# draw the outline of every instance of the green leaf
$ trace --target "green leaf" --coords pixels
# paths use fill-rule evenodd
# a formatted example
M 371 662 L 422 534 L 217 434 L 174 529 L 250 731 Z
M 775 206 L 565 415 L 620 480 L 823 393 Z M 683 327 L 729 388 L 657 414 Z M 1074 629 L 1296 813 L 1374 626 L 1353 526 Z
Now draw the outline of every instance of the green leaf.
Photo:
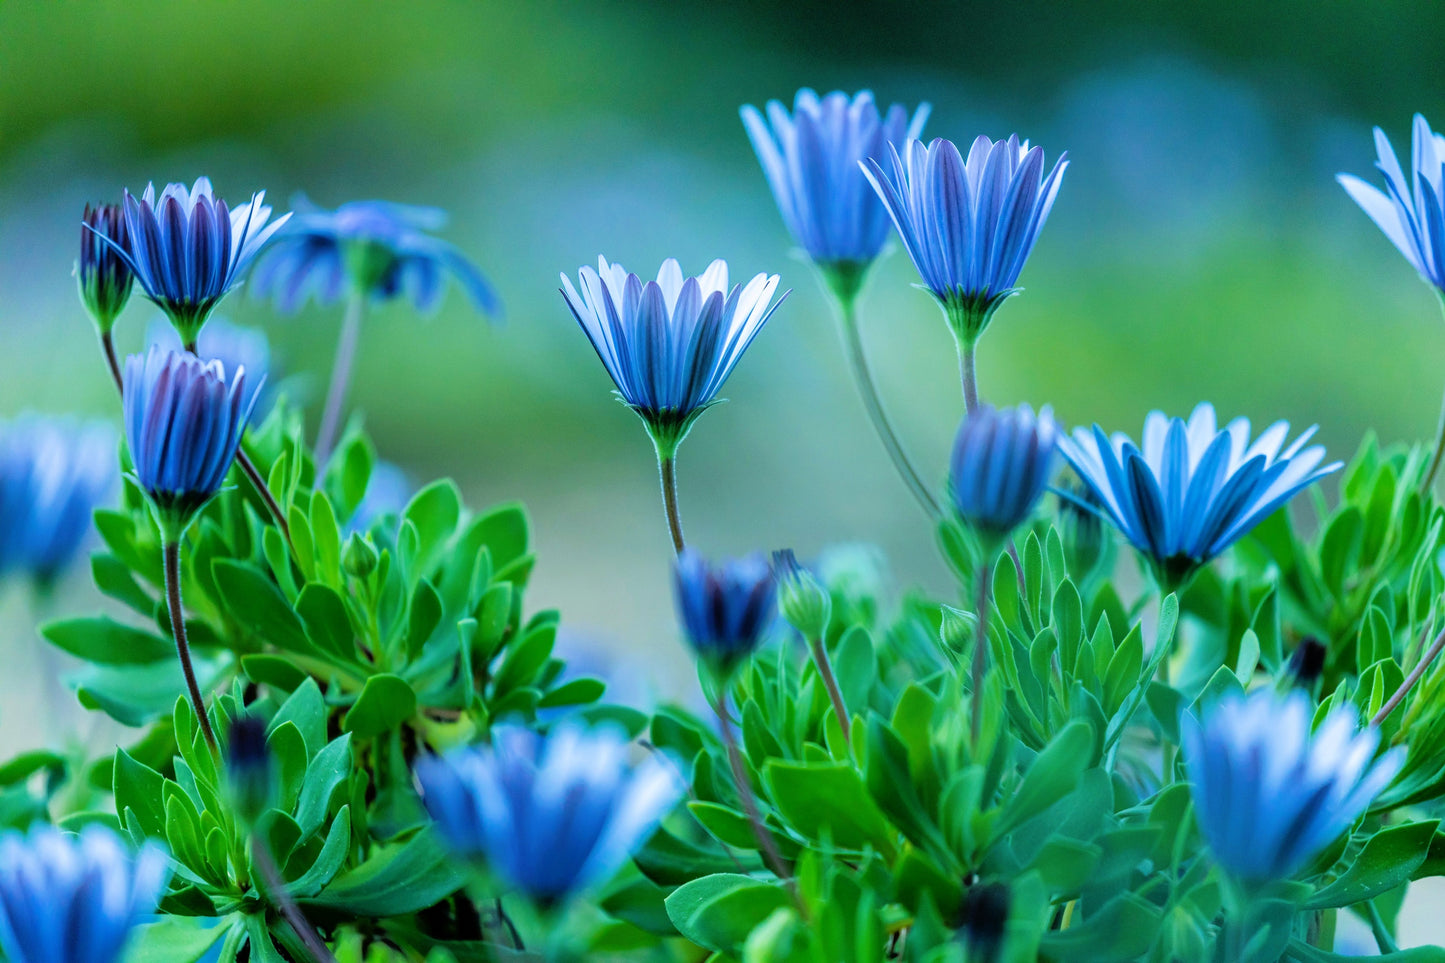
M 525 508 L 519 503 L 514 502 L 497 506 L 479 518 L 474 526 L 482 542 L 487 548 L 497 570 L 501 571 L 526 556 L 529 543 L 529 527 Z
M 510 646 L 493 680 L 494 692 L 499 696 L 519 687 L 531 685 L 551 655 L 555 642 L 557 627 L 555 623 L 547 623 L 534 628 Z
M 669 918 L 682 935 L 696 944 L 712 951 L 736 956 L 751 932 L 776 910 L 790 904 L 786 891 L 776 884 L 741 875 L 724 873 L 706 876 L 684 884 L 667 897 L 665 904 Z
M 302 733 L 294 722 L 287 721 L 271 727 L 267 737 L 267 748 L 275 763 L 275 779 L 276 803 L 279 808 L 289 812 L 299 797 L 307 767 L 307 745 Z
M 131 568 L 123 560 L 112 554 L 96 553 L 91 556 L 92 577 L 100 591 L 148 618 L 154 618 L 158 603 L 157 599 L 140 584 Z
M 809 763 L 770 759 L 764 767 L 762 777 L 769 797 L 787 822 L 815 840 L 830 839 L 833 844 L 848 849 L 861 849 L 869 845 L 890 858 L 896 850 L 896 832 L 873 799 L 858 772 L 849 763 Z
M 285 700 L 270 723 L 270 728 L 274 729 L 289 721 L 294 722 L 304 739 L 309 754 L 317 752 L 327 741 L 327 710 L 324 699 L 315 680 L 308 678 Z
M 125 963 L 194 963 L 204 957 L 213 945 L 230 930 L 233 918 L 216 922 L 171 916 L 156 922 L 137 927 L 130 947 L 124 958 Z
M 324 821 L 333 796 L 338 786 L 343 784 L 352 771 L 352 763 L 350 746 L 351 734 L 344 734 L 328 744 L 317 753 L 308 766 L 299 799 L 296 805 L 296 819 L 304 838 L 308 838 L 320 828 Z
M 1113 963 L 1136 958 L 1147 952 L 1153 943 L 1161 921 L 1161 911 L 1134 893 L 1127 891 L 1081 921 L 1064 930 L 1044 932 L 1040 945 L 1049 959 L 1067 960 L 1071 963 Z
M 417 713 L 417 694 L 403 678 L 389 674 L 379 674 L 368 678 L 354 705 L 347 713 L 343 725 L 343 731 L 348 732 L 360 739 L 369 739 L 394 728 Z
M 59 648 L 83 660 L 104 665 L 148 664 L 176 658 L 176 648 L 172 641 L 148 632 L 125 625 L 105 616 L 90 618 L 75 618 L 50 622 L 39 628 L 42 636 Z
M 1285 951 L 1285 959 L 1297 963 L 1355 963 L 1363 957 L 1355 955 L 1344 955 L 1325 951 L 1298 940 L 1292 940 Z M 1445 963 L 1445 947 L 1431 945 L 1412 948 L 1392 953 L 1373 955 L 1367 957 L 1385 963 Z
M 345 602 L 334 589 L 319 583 L 308 583 L 296 598 L 295 609 L 305 627 L 306 635 L 316 648 L 332 656 L 341 663 L 356 664 L 356 656 L 353 627 L 348 616 Z
M 421 489 L 403 511 L 402 520 L 415 526 L 417 542 L 411 571 L 416 575 L 427 575 L 437 562 L 442 551 L 454 533 L 460 519 L 461 505 L 460 493 L 452 479 L 441 479 Z
M 164 839 L 165 829 L 165 813 L 162 799 L 164 780 L 160 773 L 136 761 L 123 749 L 117 748 L 115 755 L 113 778 L 113 787 L 116 811 L 123 817 L 128 809 L 135 814 L 137 823 L 147 836 Z
M 601 680 L 593 678 L 578 678 L 567 682 L 547 692 L 538 704 L 538 708 L 543 709 L 573 706 L 594 703 L 602 697 L 606 689 L 606 683 Z
M 284 692 L 293 692 L 310 677 L 307 673 L 285 657 L 271 654 L 251 654 L 241 658 L 241 668 L 246 677 L 257 684 L 267 685 Z
M 295 898 L 313 897 L 330 883 L 343 866 L 349 851 L 351 838 L 350 829 L 349 807 L 343 806 L 331 826 L 321 850 L 309 868 L 289 885 L 289 890 Z
M 376 854 L 359 866 L 341 875 L 316 896 L 297 899 L 300 903 L 329 908 L 364 917 L 392 917 L 410 914 L 430 906 L 460 889 L 467 881 L 468 875 L 436 837 L 430 832 L 422 832 L 402 845 L 373 850 Z
M 106 666 L 92 665 L 81 669 L 67 679 L 75 689 L 78 700 L 87 708 L 101 710 L 123 725 L 140 727 L 172 713 L 177 698 L 187 691 L 179 661 L 173 657 L 156 663 Z M 226 662 L 221 659 L 205 658 L 192 651 L 192 663 L 202 690 L 210 689 Z
M 1409 881 L 1417 868 L 1425 861 L 1431 841 L 1440 823 L 1437 819 L 1394 826 L 1381 830 L 1369 839 L 1348 869 L 1333 882 L 1317 892 L 1303 904 L 1306 909 L 1349 906 L 1373 898 Z
M 1007 804 L 994 829 L 996 835 L 1001 836 L 1028 819 L 1042 812 L 1072 791 L 1083 773 L 1092 764 L 1095 748 L 1095 736 L 1091 726 L 1082 720 L 1075 719 L 1069 722 L 1038 755 L 1028 770 L 1012 799 Z
M 258 640 L 287 650 L 310 654 L 321 654 L 309 641 L 302 623 L 278 588 L 267 578 L 250 565 L 236 560 L 221 558 L 213 562 L 213 572 L 217 586 L 232 617 L 250 634 Z

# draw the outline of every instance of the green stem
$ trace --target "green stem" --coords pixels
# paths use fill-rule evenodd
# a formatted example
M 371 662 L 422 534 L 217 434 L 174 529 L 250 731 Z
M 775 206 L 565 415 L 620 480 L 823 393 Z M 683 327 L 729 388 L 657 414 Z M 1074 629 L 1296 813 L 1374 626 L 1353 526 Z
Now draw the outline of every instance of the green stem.
M 347 301 L 316 446 L 316 463 L 319 470 L 325 466 L 335 441 L 340 422 L 342 409 L 348 389 L 354 360 L 359 342 L 360 328 L 365 305 L 365 294 L 353 290 Z
M 868 415 L 891 460 L 906 486 L 930 518 L 937 519 L 941 516 L 940 506 L 911 462 L 887 416 L 869 367 L 857 320 L 855 298 L 836 299 L 848 357 L 856 386 Z
M 810 645 L 813 659 L 826 688 L 846 744 L 851 748 L 850 717 L 835 676 L 827 650 L 821 639 L 812 639 Z
M 1428 668 L 1445 648 L 1445 630 L 1441 631 L 1432 644 L 1430 649 L 1422 656 L 1412 669 L 1410 674 L 1370 720 L 1370 725 L 1379 727 L 1402 702 L 1411 689 L 1417 684 Z
M 1390 954 L 1398 952 L 1398 947 L 1373 900 L 1368 900 L 1364 903 L 1373 935 L 1381 954 Z
M 724 689 L 713 706 L 735 784 L 749 825 L 770 870 L 781 880 L 785 882 L 801 909 L 802 904 L 787 866 L 781 855 L 771 834 L 765 825 L 726 711 L 726 694 Z
M 1422 495 L 1430 491 L 1445 454 L 1445 397 L 1442 397 L 1442 406 L 1436 436 L 1433 455 L 1427 472 L 1421 482 L 1419 490 Z
M 180 546 L 178 541 L 166 541 L 163 547 L 164 574 L 167 594 L 167 601 L 173 635 L 190 698 L 204 736 L 214 755 L 219 753 L 217 740 L 210 723 L 205 704 L 193 667 L 184 621 L 181 595 L 180 574 Z
M 979 402 L 977 388 L 976 361 L 975 357 L 976 341 L 961 340 L 958 345 L 960 372 L 966 412 L 971 415 L 979 408 Z
M 291 896 L 270 852 L 266 841 L 258 834 L 253 836 L 253 862 L 260 872 L 268 897 L 303 944 L 315 963 L 336 963 L 335 958 L 321 939 L 315 928 L 311 925 Z
M 974 745 L 978 744 L 982 727 L 984 677 L 986 672 L 986 652 L 988 641 L 988 611 L 991 577 L 990 566 L 984 565 L 978 569 L 975 605 L 977 628 L 976 639 L 972 662 L 971 678 L 972 682 L 971 707 L 971 733 Z
M 664 455 L 659 449 L 658 456 L 661 491 L 667 523 L 675 551 L 679 556 L 686 547 L 679 512 L 675 463 L 675 455 Z
M 100 340 L 103 352 L 109 369 L 118 391 L 123 395 L 123 379 L 113 338 L 112 332 L 108 330 L 100 334 Z

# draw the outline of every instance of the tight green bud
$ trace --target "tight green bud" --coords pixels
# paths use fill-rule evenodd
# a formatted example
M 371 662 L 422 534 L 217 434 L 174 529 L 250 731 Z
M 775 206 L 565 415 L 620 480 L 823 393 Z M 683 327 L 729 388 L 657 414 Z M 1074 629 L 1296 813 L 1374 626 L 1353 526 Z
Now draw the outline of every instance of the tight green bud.
M 375 570 L 379 559 L 377 551 L 370 541 L 359 533 L 354 532 L 348 537 L 343 550 L 343 566 L 348 573 L 358 578 L 366 578 Z
M 777 583 L 779 608 L 785 619 L 810 641 L 824 638 L 831 616 L 831 597 L 826 587 L 809 571 L 799 564 L 792 550 L 782 550 L 773 554 L 773 565 Z

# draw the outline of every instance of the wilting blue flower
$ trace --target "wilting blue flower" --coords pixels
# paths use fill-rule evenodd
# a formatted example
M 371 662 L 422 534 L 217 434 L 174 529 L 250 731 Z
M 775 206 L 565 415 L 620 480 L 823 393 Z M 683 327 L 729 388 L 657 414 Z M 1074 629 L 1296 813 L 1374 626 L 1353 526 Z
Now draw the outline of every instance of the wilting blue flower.
M 218 492 L 233 461 L 261 386 L 247 390 L 247 372 L 239 368 L 228 377 L 222 362 L 152 347 L 146 355 L 131 355 L 126 362 L 124 385 L 124 418 L 127 441 L 139 486 L 149 496 L 167 538 L 176 537 L 196 512 Z
M 1045 177 L 1043 150 L 1013 136 L 1002 142 L 980 136 L 973 142 L 966 161 L 953 142 L 937 138 L 927 145 L 915 139 L 907 143 L 902 155 L 890 145 L 887 170 L 872 158 L 862 164 L 865 172 L 881 197 L 924 284 L 943 307 L 959 340 L 971 344 L 983 331 L 997 306 L 1015 291 L 1016 282 L 1055 201 L 1068 161 L 1065 152 Z
M 620 731 L 610 727 L 588 729 L 577 723 L 563 723 L 544 736 L 521 727 L 501 726 L 493 729 L 491 746 L 463 748 L 441 757 L 422 758 L 415 767 L 424 802 L 442 836 L 465 858 L 483 858 L 493 871 L 540 903 L 552 903 L 614 875 L 635 848 L 647 838 L 680 798 L 683 788 L 674 768 L 653 755 L 634 766 L 628 764 L 630 743 Z
M 1338 461 L 1319 468 L 1325 452 L 1321 446 L 1304 447 L 1316 430 L 1312 426 L 1281 452 L 1289 431 L 1288 422 L 1274 422 L 1251 445 L 1249 419 L 1237 418 L 1219 432 L 1212 404 L 1200 403 L 1186 422 L 1154 410 L 1146 419 L 1142 451 L 1121 432 L 1110 438 L 1096 425 L 1091 431 L 1081 428 L 1059 442 L 1060 451 L 1101 502 L 1110 520 L 1137 549 L 1149 556 L 1162 585 L 1174 587 L 1238 540 L 1302 489 L 1342 467 Z
M 231 211 L 224 200 L 214 196 L 210 180 L 201 176 L 188 191 L 183 183 L 169 183 L 157 198 L 152 183 L 139 199 L 126 191 L 124 205 L 128 244 L 106 235 L 116 250 L 123 253 L 147 296 L 167 314 L 187 346 L 193 343 L 211 312 L 239 280 L 264 245 L 291 215 L 287 214 L 267 225 L 272 209 L 263 204 L 264 192 L 256 193 L 249 202 Z
M 152 914 L 171 873 L 168 855 L 155 843 L 147 843 L 133 855 L 111 829 L 90 824 L 75 836 L 46 825 L 36 825 L 27 834 L 12 830 L 0 836 L 0 944 L 9 963 L 114 963 L 120 959 L 132 929 Z
M 269 340 L 262 330 L 232 323 L 222 316 L 213 317 L 197 338 L 196 353 L 201 359 L 220 361 L 227 372 L 244 368 L 248 378 L 254 382 L 264 378 L 269 380 L 271 371 L 271 353 Z M 176 352 L 184 351 L 179 336 L 171 325 L 157 318 L 147 331 L 149 345 Z
M 431 311 L 439 305 L 448 274 L 460 284 L 479 311 L 495 316 L 501 315 L 501 302 L 485 276 L 453 245 L 426 232 L 440 229 L 448 219 L 442 210 L 378 201 L 360 201 L 344 204 L 332 211 L 322 209 L 299 197 L 294 205 L 296 216 L 258 266 L 255 279 L 257 294 L 273 298 L 278 309 L 291 314 L 310 297 L 322 306 L 334 303 L 351 289 L 361 290 L 375 302 L 408 297 L 419 311 Z
M 90 529 L 93 511 L 114 488 L 117 478 L 115 435 L 110 426 L 100 422 L 81 424 L 72 419 L 27 415 L 0 426 L 0 571 L 25 570 L 45 583 L 60 573 L 73 559 Z
M 766 105 L 767 116 L 751 105 L 741 108 L 742 119 L 788 230 L 812 260 L 826 269 L 861 270 L 878 255 L 889 234 L 888 214 L 858 167 L 861 160 L 883 157 L 885 145 L 900 146 L 919 137 L 931 107 L 921 104 L 910 119 L 902 104 L 892 104 L 882 116 L 870 90 L 851 97 L 839 90 L 820 98 L 816 92 L 805 87 L 797 92 L 791 117 L 785 105 L 775 99 Z
M 1425 279 L 1445 293 L 1445 136 L 1434 133 L 1423 116 L 1416 113 L 1413 126 L 1412 177 L 1408 183 L 1389 140 L 1380 128 L 1374 128 L 1378 170 L 1384 175 L 1387 190 L 1383 192 L 1353 175 L 1339 173 L 1337 180 Z
M 676 259 L 663 262 L 656 281 L 646 281 L 599 256 L 598 270 L 583 266 L 579 272 L 580 295 L 567 276 L 562 274 L 563 296 L 611 376 L 623 401 L 643 418 L 663 454 L 675 449 L 700 413 L 716 401 L 716 395 L 740 358 L 781 301 L 771 303 L 779 278 L 760 273 L 745 285 L 728 286 L 728 267 L 723 260 L 714 260 L 703 274 L 685 279 Z
M 129 239 L 122 207 L 113 203 L 92 207 L 88 203 L 84 209 L 81 231 L 80 255 L 75 268 L 78 289 L 81 300 L 102 334 L 109 332 L 129 299 L 133 286 L 134 276 L 123 252 L 128 249 Z M 106 241 L 113 238 L 115 247 Z
M 1044 408 L 1036 415 L 1028 405 L 997 411 L 986 405 L 965 417 L 956 435 L 950 464 L 949 493 L 956 512 L 974 527 L 992 537 L 1004 537 L 1027 518 L 1046 487 L 1051 475 L 1058 432 L 1050 408 Z
M 768 563 L 760 554 L 731 559 L 712 567 L 696 550 L 686 549 L 677 558 L 675 570 L 676 601 L 686 639 L 700 659 L 723 675 L 730 673 L 760 645 L 776 614 L 776 579 Z
M 1353 706 L 1333 710 L 1312 734 L 1313 707 L 1307 696 L 1297 691 L 1282 697 L 1267 688 L 1246 696 L 1228 696 L 1206 711 L 1202 721 L 1189 713 L 1182 719 L 1182 747 L 1199 826 L 1218 863 L 1239 879 L 1250 881 L 1283 880 L 1296 874 L 1322 849 L 1346 831 L 1402 768 L 1406 750 L 1401 746 L 1375 757 L 1380 732 L 1371 726 L 1360 731 Z

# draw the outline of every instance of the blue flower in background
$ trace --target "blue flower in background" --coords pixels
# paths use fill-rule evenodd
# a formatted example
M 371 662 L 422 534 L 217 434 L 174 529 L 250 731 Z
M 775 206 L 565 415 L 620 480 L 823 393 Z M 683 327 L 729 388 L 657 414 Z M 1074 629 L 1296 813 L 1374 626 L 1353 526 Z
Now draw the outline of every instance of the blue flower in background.
M 1199 826 L 1218 863 L 1237 878 L 1253 882 L 1289 879 L 1354 823 L 1399 771 L 1405 760 L 1406 748 L 1397 747 L 1376 758 L 1379 731 L 1371 726 L 1359 730 L 1354 706 L 1336 709 L 1311 733 L 1314 710 L 1309 698 L 1297 691 L 1284 697 L 1266 688 L 1247 696 L 1229 696 L 1205 711 L 1202 720 L 1186 713 L 1182 721 L 1182 748 Z
M 97 422 L 82 424 L 73 419 L 26 415 L 0 426 L 0 571 L 24 570 L 46 583 L 58 576 L 74 559 L 91 527 L 93 512 L 115 487 L 117 477 L 115 432 L 108 424 Z
M 134 275 L 123 252 L 128 249 L 129 239 L 122 205 L 106 204 L 93 207 L 87 204 L 84 209 L 81 233 L 80 256 L 74 267 L 80 299 L 102 334 L 109 332 L 128 301 L 133 287 Z M 114 240 L 116 247 L 108 242 L 108 238 Z
M 424 801 L 440 833 L 463 858 L 483 858 L 494 872 L 535 900 L 549 904 L 612 877 L 680 799 L 684 788 L 674 767 L 654 756 L 629 766 L 630 742 L 621 731 L 610 727 L 587 728 L 577 723 L 563 723 L 545 736 L 514 726 L 495 727 L 492 745 L 459 749 L 444 756 L 419 759 L 415 768 Z
M 152 347 L 146 355 L 131 355 L 126 362 L 123 408 L 126 435 L 138 485 L 148 494 L 167 538 L 173 540 L 202 506 L 218 492 L 233 461 L 261 386 L 247 390 L 247 374 L 239 368 L 228 376 L 221 361 L 204 361 L 196 356 Z
M 791 116 L 783 103 L 774 99 L 766 104 L 766 116 L 751 104 L 741 108 L 741 117 L 785 222 L 794 239 L 820 267 L 860 273 L 878 255 L 889 234 L 888 214 L 858 166 L 861 160 L 884 157 L 885 144 L 898 147 L 920 135 L 931 108 L 926 103 L 919 106 L 910 120 L 905 106 L 893 103 L 882 115 L 869 90 L 851 97 L 839 90 L 820 98 L 816 92 L 807 88 L 797 91 Z
M 1311 426 L 1282 451 L 1290 426 L 1282 420 L 1271 425 L 1251 444 L 1249 419 L 1237 418 L 1220 431 L 1212 404 L 1200 403 L 1186 422 L 1154 410 L 1146 417 L 1142 450 L 1120 432 L 1109 438 L 1101 428 L 1076 429 L 1072 438 L 1060 438 L 1059 450 L 1100 501 L 1110 520 L 1136 548 L 1148 556 L 1162 587 L 1176 588 L 1189 578 L 1198 567 L 1218 555 L 1307 486 L 1342 467 L 1339 461 L 1320 467 L 1325 452 L 1321 446 L 1304 447 L 1316 430 Z
M 1423 116 L 1416 113 L 1413 126 L 1412 177 L 1408 182 L 1389 140 L 1380 128 L 1374 128 L 1378 170 L 1385 176 L 1386 191 L 1382 191 L 1353 175 L 1340 173 L 1336 179 L 1424 278 L 1438 290 L 1445 291 L 1445 136 L 1434 133 Z
M 9 963 L 114 963 L 120 959 L 132 929 L 151 915 L 171 874 L 169 857 L 156 843 L 147 843 L 133 855 L 114 831 L 99 825 L 90 825 L 74 836 L 47 825 L 36 825 L 27 834 L 12 830 L 0 836 L 0 944 Z
M 287 221 L 289 213 L 268 224 L 272 209 L 263 204 L 264 192 L 255 194 L 249 202 L 231 211 L 224 200 L 214 196 L 210 180 L 201 176 L 188 191 L 184 184 L 169 183 L 157 199 L 153 184 L 148 186 L 139 200 L 127 191 L 124 202 L 127 239 L 108 238 L 114 249 L 124 254 L 147 296 L 165 312 L 189 348 L 212 311 L 239 280 L 264 245 Z
M 957 432 L 950 463 L 949 494 L 957 513 L 976 528 L 993 537 L 1002 538 L 1027 519 L 1050 480 L 1058 431 L 1049 407 L 1043 409 L 1036 415 L 1028 405 L 997 411 L 985 405 L 966 417 Z
M 723 260 L 714 260 L 703 274 L 685 279 L 676 259 L 663 262 L 656 281 L 646 281 L 599 256 L 597 271 L 585 266 L 579 270 L 580 295 L 567 276 L 562 274 L 563 296 L 611 376 L 623 401 L 644 419 L 662 455 L 671 455 L 700 413 L 716 401 L 716 395 L 742 355 L 782 300 L 771 302 L 780 279 L 760 273 L 745 285 L 728 286 L 728 267 Z
M 908 141 L 901 156 L 890 144 L 887 169 L 871 157 L 862 167 L 883 201 L 924 284 L 943 307 L 958 340 L 971 345 L 983 331 L 997 306 L 1015 291 L 1016 282 L 1056 199 L 1068 161 L 1065 152 L 1046 175 L 1043 150 L 1013 136 L 1004 142 L 978 136 L 965 159 L 953 142 L 937 138 L 927 145 L 917 140 Z
M 776 615 L 776 578 L 769 563 L 760 554 L 727 560 L 713 567 L 695 550 L 685 549 L 678 556 L 675 568 L 675 587 L 677 607 L 687 641 L 701 660 L 723 676 L 729 674 L 759 647 Z
M 448 275 L 460 284 L 478 310 L 495 317 L 501 314 L 501 302 L 487 278 L 455 246 L 428 233 L 443 227 L 448 217 L 441 210 L 380 201 L 360 201 L 344 204 L 333 211 L 317 207 L 302 197 L 294 202 L 295 217 L 256 269 L 255 284 L 258 295 L 273 298 L 279 311 L 293 313 L 309 298 L 323 306 L 332 304 L 355 288 L 377 302 L 407 297 L 419 311 L 433 311 L 440 303 Z
M 346 524 L 347 532 L 368 532 L 382 517 L 399 515 L 415 492 L 415 487 L 400 467 L 392 463 L 378 460 L 373 464 L 364 495 Z

